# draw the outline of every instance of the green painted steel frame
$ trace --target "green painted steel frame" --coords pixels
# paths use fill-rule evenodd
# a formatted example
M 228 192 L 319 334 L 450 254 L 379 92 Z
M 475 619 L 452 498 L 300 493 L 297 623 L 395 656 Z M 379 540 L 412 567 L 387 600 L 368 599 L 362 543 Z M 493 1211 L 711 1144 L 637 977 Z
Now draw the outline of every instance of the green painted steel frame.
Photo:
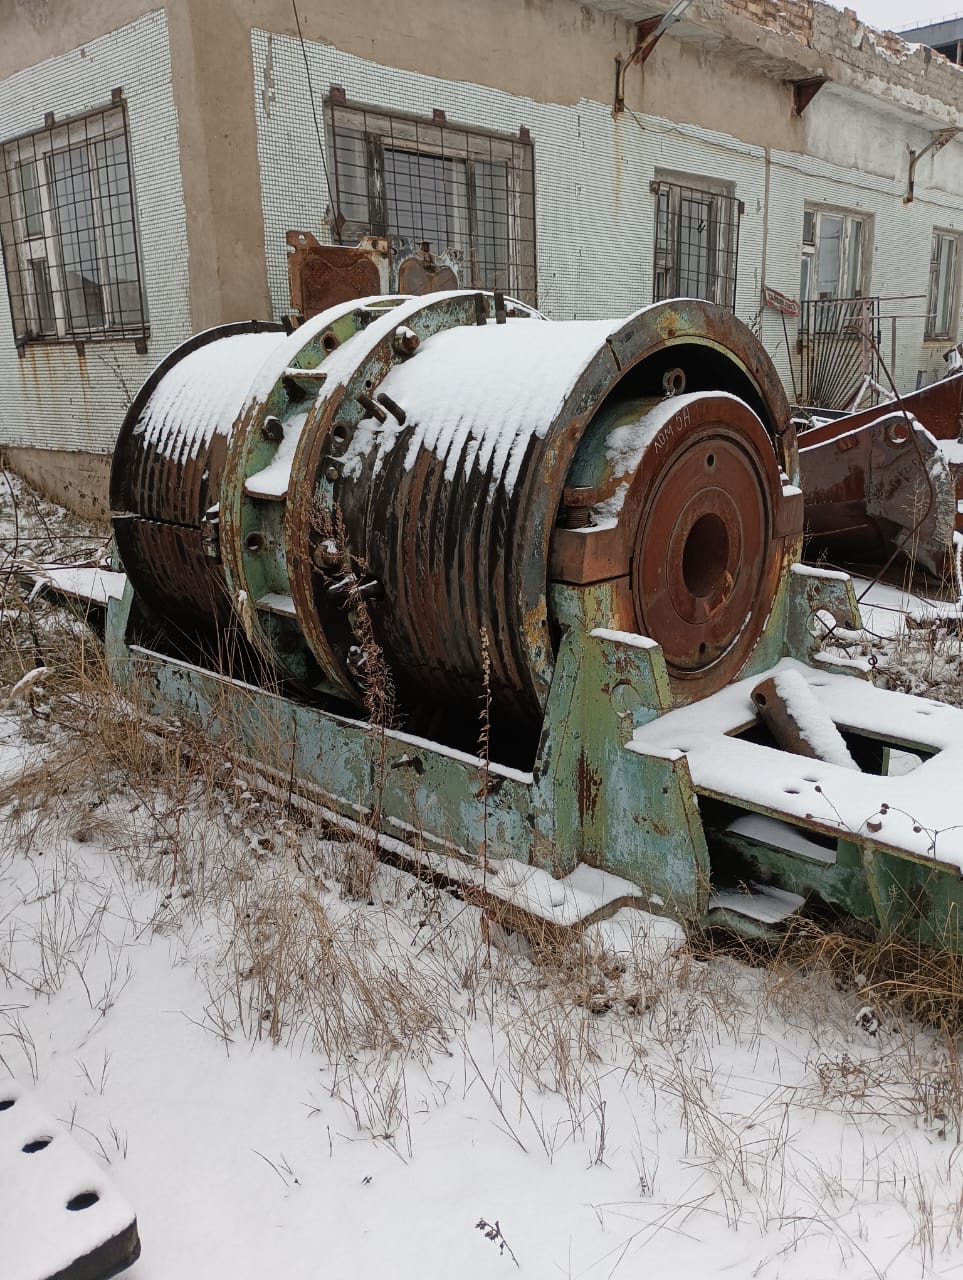
M 511 857 L 563 877 L 582 861 L 635 882 L 651 909 L 693 924 L 707 921 L 711 877 L 710 853 L 686 759 L 653 758 L 625 748 L 636 729 L 673 709 L 668 675 L 659 645 L 645 638 L 608 631 L 598 624 L 611 614 L 604 586 L 554 588 L 553 606 L 564 627 L 534 770 L 528 775 L 388 729 L 377 728 L 127 643 L 131 590 L 108 607 L 107 645 L 113 677 L 161 716 L 185 715 L 228 749 L 255 762 L 265 775 L 309 792 L 336 820 L 378 830 L 379 839 L 399 841 L 439 870 L 479 867 L 488 861 Z M 834 866 L 743 841 L 741 851 L 782 886 L 804 894 L 814 893 L 880 929 L 911 933 L 926 942 L 959 951 L 957 923 L 963 896 L 959 878 L 874 848 L 867 842 L 841 841 Z M 846 577 L 793 566 L 780 585 L 763 637 L 741 674 L 759 674 L 786 655 L 811 663 L 817 660 L 819 628 L 812 621 L 823 610 L 852 627 L 859 617 L 850 582 Z

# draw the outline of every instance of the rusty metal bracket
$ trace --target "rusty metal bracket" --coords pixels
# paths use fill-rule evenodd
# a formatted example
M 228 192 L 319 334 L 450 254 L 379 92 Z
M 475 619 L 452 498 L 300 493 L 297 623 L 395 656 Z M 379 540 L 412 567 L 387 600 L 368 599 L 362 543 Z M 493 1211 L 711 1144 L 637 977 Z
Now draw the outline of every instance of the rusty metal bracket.
M 789 82 L 793 93 L 793 109 L 792 114 L 797 117 L 802 115 L 807 107 L 812 101 L 821 88 L 828 82 L 828 77 L 819 76 Z
M 909 148 L 909 166 L 907 191 L 903 199 L 903 204 L 909 204 L 915 199 L 915 173 L 918 162 L 926 155 L 932 151 L 934 155 L 940 151 L 961 133 L 961 127 L 952 127 L 937 131 L 933 134 L 929 143 L 919 152 Z
M 680 19 L 694 0 L 679 0 L 665 15 L 657 15 L 640 21 L 636 26 L 636 44 L 627 58 L 617 55 L 615 61 L 616 66 L 614 99 L 612 115 L 617 115 L 625 111 L 624 93 L 625 77 L 628 70 L 634 63 L 644 64 L 665 32 Z

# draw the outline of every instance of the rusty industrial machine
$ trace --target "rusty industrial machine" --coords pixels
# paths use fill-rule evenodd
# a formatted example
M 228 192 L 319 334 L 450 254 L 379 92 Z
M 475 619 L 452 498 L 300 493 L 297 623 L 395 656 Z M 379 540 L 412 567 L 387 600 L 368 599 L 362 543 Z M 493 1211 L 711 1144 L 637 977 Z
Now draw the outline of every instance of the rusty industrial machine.
M 220 326 L 185 343 L 156 369 L 130 407 L 117 443 L 110 486 L 114 533 L 128 588 L 108 611 L 108 647 L 115 678 L 165 714 L 197 719 L 289 801 L 294 794 L 345 832 L 366 833 L 387 853 L 501 903 L 515 919 L 575 928 L 624 904 L 767 935 L 801 912 L 826 911 L 956 948 L 963 838 L 931 798 L 963 754 L 963 712 L 874 689 L 851 662 L 819 651 L 826 630 L 859 625 L 849 578 L 798 565 L 804 523 L 795 434 L 779 378 L 757 339 L 727 311 L 694 299 L 659 303 L 621 321 L 551 321 L 496 292 L 356 299 L 324 310 L 291 333 L 260 323 Z M 776 699 L 796 728 L 787 741 L 769 703 Z M 893 750 L 918 765 L 891 777 Z
M 963 443 L 963 373 L 957 372 L 910 394 L 854 413 L 822 414 L 803 421 L 799 437 L 801 480 L 807 502 L 807 556 L 847 564 L 881 564 L 898 553 L 949 582 L 955 582 L 956 534 L 963 532 Z

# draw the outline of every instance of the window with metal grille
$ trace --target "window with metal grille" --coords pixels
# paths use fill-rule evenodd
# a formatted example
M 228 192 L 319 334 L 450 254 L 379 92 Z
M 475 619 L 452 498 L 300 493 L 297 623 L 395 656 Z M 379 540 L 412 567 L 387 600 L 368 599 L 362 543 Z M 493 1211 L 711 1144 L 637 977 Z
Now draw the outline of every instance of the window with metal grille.
M 429 121 L 349 105 L 335 88 L 327 102 L 335 237 L 347 244 L 366 234 L 390 238 L 395 257 L 418 252 L 450 271 L 458 285 L 502 290 L 533 305 L 536 297 L 533 145 L 525 129 L 515 138 L 449 124 L 440 111 Z
M 926 312 L 925 340 L 955 339 L 958 326 L 959 304 L 959 236 L 953 233 L 933 231 Z
M 735 305 L 738 252 L 739 224 L 745 206 L 729 190 L 701 188 L 657 178 L 651 185 L 656 201 L 653 301 L 674 297 L 694 297 L 708 300 L 733 310 Z
M 22 348 L 29 342 L 83 341 L 130 337 L 142 342 L 147 338 L 147 318 L 133 193 L 125 106 L 115 90 L 110 107 L 57 123 L 49 116 L 45 128 L 0 144 L 0 238 L 16 343 Z

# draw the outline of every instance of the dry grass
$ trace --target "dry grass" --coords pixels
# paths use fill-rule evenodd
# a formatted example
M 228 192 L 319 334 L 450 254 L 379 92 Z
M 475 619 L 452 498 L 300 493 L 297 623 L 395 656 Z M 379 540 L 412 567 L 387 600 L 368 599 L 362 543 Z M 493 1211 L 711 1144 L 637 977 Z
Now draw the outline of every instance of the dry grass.
M 68 982 L 80 982 L 93 1024 L 106 1017 L 129 979 L 134 946 L 162 934 L 197 971 L 207 995 L 202 1025 L 226 1047 L 257 1039 L 318 1055 L 323 1087 L 362 1132 L 408 1159 L 416 1148 L 415 1115 L 445 1104 L 454 1089 L 473 1102 L 512 1147 L 552 1163 L 576 1151 L 589 1169 L 629 1160 L 638 1182 L 632 1205 L 599 1206 L 599 1217 L 623 1222 L 627 1251 L 662 1230 L 683 1232 L 704 1217 L 780 1234 L 787 1250 L 815 1232 L 837 1241 L 841 1258 L 863 1264 L 859 1205 L 885 1194 L 904 1207 L 915 1252 L 927 1265 L 960 1234 L 962 1214 L 951 1161 L 922 1167 L 915 1147 L 894 1145 L 888 1164 L 812 1163 L 799 1139 L 809 1116 L 832 1114 L 856 1133 L 868 1123 L 915 1127 L 950 1151 L 962 1140 L 963 1084 L 958 1056 L 963 960 L 929 955 L 898 941 L 875 942 L 801 926 L 769 954 L 699 938 L 683 953 L 617 954 L 594 937 L 523 945 L 496 916 L 483 932 L 481 910 L 378 861 L 372 841 L 344 842 L 300 811 L 260 792 L 233 759 L 226 710 L 217 754 L 191 725 L 159 726 L 111 686 L 99 645 L 40 599 L 29 603 L 8 579 L 1 625 L 16 644 L 3 652 L 0 696 L 38 656 L 49 671 L 44 684 L 8 710 L 29 753 L 25 769 L 0 787 L 0 879 L 19 885 L 15 907 L 0 910 L 0 1066 L 35 1076 L 38 1062 L 27 1013 L 29 999 L 48 999 Z M 692 1194 L 659 1208 L 663 1187 L 680 1163 L 692 1177 Z M 266 762 L 285 774 L 285 744 L 265 744 Z M 91 1090 L 108 1069 L 89 1066 Z M 614 1273 L 625 1253 L 608 1258 L 603 1273 Z M 387 690 L 372 688 L 373 701 L 387 706 Z

